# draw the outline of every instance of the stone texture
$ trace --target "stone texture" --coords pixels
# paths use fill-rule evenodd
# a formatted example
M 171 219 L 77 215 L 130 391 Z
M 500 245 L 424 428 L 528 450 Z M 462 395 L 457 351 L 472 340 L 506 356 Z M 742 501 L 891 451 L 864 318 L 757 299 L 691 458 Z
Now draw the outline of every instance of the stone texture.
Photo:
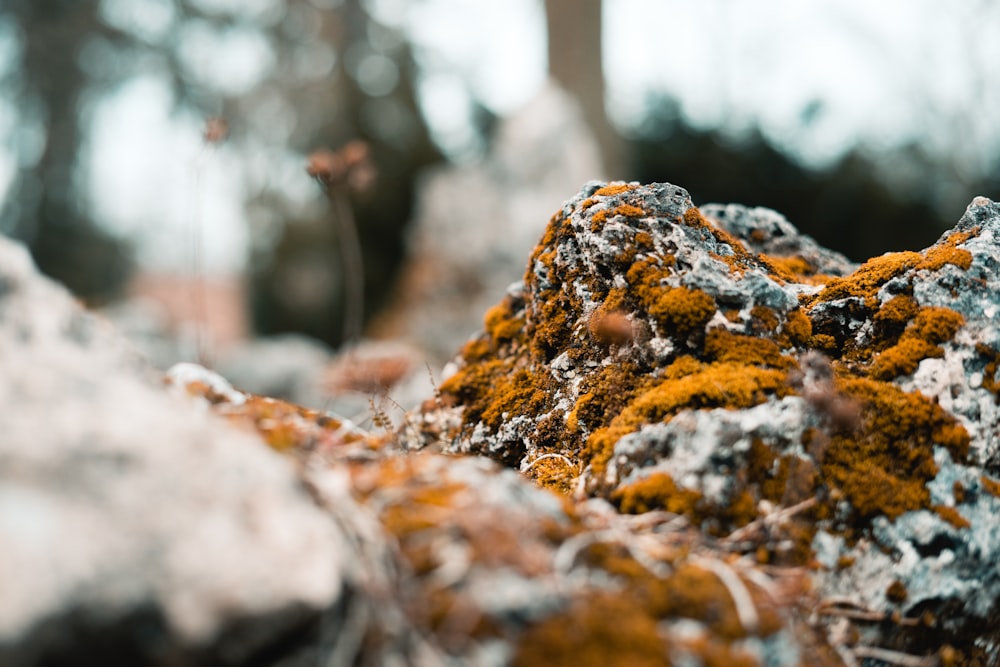
M 38 275 L 23 248 L 0 238 L 0 423 L 0 658 L 0 664 L 240 664 L 275 648 L 342 598 L 351 568 L 344 536 L 310 498 L 290 462 L 262 445 L 257 437 L 233 429 L 187 400 L 167 395 L 159 379 L 103 321 L 83 311 L 65 291 Z
M 997 329 L 1000 205 L 978 197 L 957 225 L 924 252 L 889 253 L 858 266 L 800 234 L 776 212 L 733 205 L 694 207 L 685 190 L 668 184 L 590 183 L 556 213 L 530 259 L 525 279 L 485 315 L 483 332 L 463 348 L 441 390 L 441 403 L 414 418 L 425 430 L 423 441 L 448 452 L 486 455 L 574 498 L 603 497 L 624 513 L 663 511 L 682 517 L 704 535 L 772 567 L 809 567 L 820 598 L 816 612 L 832 649 L 842 661 L 939 659 L 952 664 L 994 664 L 1000 640 L 999 544 L 990 518 L 999 510 Z
M 129 660 L 133 664 L 578 665 L 996 665 L 998 650 L 1000 540 L 992 526 L 1000 505 L 997 426 L 999 343 L 992 323 L 998 303 L 1000 206 L 982 198 L 930 249 L 884 255 L 857 266 L 802 236 L 776 212 L 733 205 L 695 208 L 684 189 L 667 184 L 591 183 L 557 212 L 530 255 L 526 277 L 485 313 L 483 331 L 463 347 L 443 385 L 396 426 L 376 411 L 370 432 L 330 413 L 234 389 L 225 379 L 198 366 L 182 365 L 169 372 L 170 392 L 112 332 L 35 273 L 22 250 L 0 243 L 0 404 L 8 437 L 0 445 L 0 664 Z M 328 382 L 351 385 L 357 377 L 351 365 L 331 367 Z

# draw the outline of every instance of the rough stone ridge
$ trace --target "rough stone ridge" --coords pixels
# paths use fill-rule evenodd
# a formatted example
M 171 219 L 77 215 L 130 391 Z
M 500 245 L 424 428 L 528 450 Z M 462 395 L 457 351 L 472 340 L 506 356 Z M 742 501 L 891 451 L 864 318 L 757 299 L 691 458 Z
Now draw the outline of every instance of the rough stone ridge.
M 1000 303 L 1000 206 L 982 197 L 974 200 L 957 226 L 923 252 L 889 253 L 858 266 L 818 245 L 773 211 L 732 205 L 695 208 L 685 190 L 668 184 L 589 183 L 556 213 L 530 259 L 525 275 L 485 317 L 483 332 L 465 345 L 441 391 L 441 405 L 423 411 L 424 441 L 449 452 L 482 454 L 519 469 L 545 486 L 577 498 L 604 497 L 625 514 L 664 511 L 684 518 L 703 535 L 737 548 L 764 566 L 811 567 L 833 647 L 848 646 L 833 630 L 851 622 L 860 638 L 859 658 L 891 650 L 933 655 L 950 664 L 974 664 L 1000 649 L 1000 541 L 990 519 L 1000 508 L 997 365 L 1000 336 L 994 322 Z

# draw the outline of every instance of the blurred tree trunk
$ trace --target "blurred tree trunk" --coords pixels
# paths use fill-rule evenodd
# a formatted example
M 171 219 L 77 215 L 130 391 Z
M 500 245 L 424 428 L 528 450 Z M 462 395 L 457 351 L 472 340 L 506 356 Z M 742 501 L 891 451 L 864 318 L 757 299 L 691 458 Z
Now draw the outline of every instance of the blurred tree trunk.
M 23 43 L 20 77 L 24 84 L 21 103 L 21 112 L 40 111 L 45 133 L 44 146 L 36 163 L 23 166 L 14 185 L 16 194 L 11 198 L 17 204 L 4 212 L 13 218 L 8 228 L 27 244 L 36 263 L 43 272 L 67 285 L 80 297 L 95 302 L 105 301 L 120 294 L 128 275 L 129 261 L 126 246 L 96 226 L 82 204 L 79 188 L 79 159 L 84 137 L 80 114 L 80 101 L 90 81 L 77 62 L 81 48 L 100 28 L 99 3 L 68 0 L 17 0 L 4 7 L 20 26 Z
M 606 176 L 612 179 L 628 178 L 624 156 L 624 144 L 608 119 L 604 100 L 605 90 L 602 63 L 602 0 L 545 0 L 548 43 L 548 68 L 550 77 L 576 98 L 581 106 L 585 118 L 600 146 Z

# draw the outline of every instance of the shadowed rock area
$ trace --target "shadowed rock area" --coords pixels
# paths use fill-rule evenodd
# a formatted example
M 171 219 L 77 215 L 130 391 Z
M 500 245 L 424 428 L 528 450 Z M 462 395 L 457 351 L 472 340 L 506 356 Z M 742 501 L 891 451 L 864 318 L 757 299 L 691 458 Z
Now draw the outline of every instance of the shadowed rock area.
M 1000 538 L 992 526 L 1000 506 L 999 332 L 992 323 L 1000 306 L 1000 205 L 976 198 L 956 227 L 923 252 L 889 253 L 858 266 L 812 242 L 776 212 L 733 205 L 694 207 L 684 189 L 667 184 L 590 183 L 553 216 L 520 281 L 485 315 L 483 331 L 464 346 L 439 390 L 397 430 L 364 431 L 334 415 L 235 390 L 221 377 L 194 365 L 176 367 L 163 384 L 108 329 L 35 271 L 21 248 L 0 242 L 0 394 L 6 432 L 0 453 L 0 664 L 31 665 L 127 661 L 131 664 L 332 665 L 994 665 L 1000 641 Z

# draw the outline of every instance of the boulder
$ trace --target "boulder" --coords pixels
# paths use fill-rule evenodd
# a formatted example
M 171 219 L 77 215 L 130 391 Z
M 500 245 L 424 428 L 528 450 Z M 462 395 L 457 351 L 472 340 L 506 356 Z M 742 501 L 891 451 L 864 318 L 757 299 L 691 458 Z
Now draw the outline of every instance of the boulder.
M 839 660 L 939 660 L 949 664 L 981 664 L 1000 647 L 1000 544 L 993 518 L 1000 509 L 1000 384 L 996 379 L 1000 339 L 994 320 L 1000 306 L 1000 205 L 977 197 L 956 226 L 925 251 L 888 253 L 858 266 L 811 241 L 775 212 L 727 204 L 695 208 L 686 191 L 671 184 L 589 183 L 554 215 L 529 260 L 524 281 L 514 284 L 484 318 L 484 330 L 463 347 L 440 391 L 440 400 L 420 413 L 412 439 L 447 452 L 488 456 L 572 498 L 604 498 L 623 514 L 668 513 L 684 520 L 718 549 L 734 549 L 766 570 L 806 568 L 818 596 L 814 612 Z
M 374 403 L 371 432 L 328 412 L 234 389 L 223 377 L 190 363 L 173 368 L 165 385 L 108 327 L 35 272 L 22 248 L 0 241 L 0 409 L 5 429 L 0 456 L 0 664 L 461 665 L 615 664 L 711 666 L 996 665 L 1000 638 L 1000 539 L 992 526 L 1000 505 L 999 337 L 992 325 L 1000 300 L 1000 204 L 976 198 L 956 227 L 925 251 L 892 253 L 856 265 L 811 241 L 775 212 L 733 205 L 696 207 L 679 186 L 594 182 L 561 207 L 530 254 L 526 277 L 485 313 L 483 330 L 463 346 L 445 382 L 398 426 Z M 373 376 L 361 358 L 328 368 L 327 383 L 348 387 Z M 404 368 L 377 355 L 383 385 Z
M 352 574 L 351 553 L 342 531 L 312 499 L 290 460 L 267 448 L 255 434 L 234 429 L 189 399 L 170 395 L 159 378 L 104 321 L 84 311 L 65 290 L 38 274 L 23 247 L 0 237 L 0 423 L 0 664 L 244 664 L 261 656 L 280 656 L 290 640 L 316 624 L 326 611 L 344 600 Z

